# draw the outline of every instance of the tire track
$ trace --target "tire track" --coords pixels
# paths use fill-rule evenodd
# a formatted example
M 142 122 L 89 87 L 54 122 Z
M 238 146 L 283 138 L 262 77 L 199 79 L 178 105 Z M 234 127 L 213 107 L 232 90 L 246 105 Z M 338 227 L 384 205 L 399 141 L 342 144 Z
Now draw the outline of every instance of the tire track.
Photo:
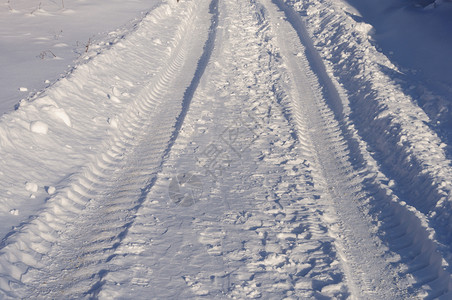
M 399 82 L 391 74 L 395 68 L 387 57 L 379 53 L 369 39 L 355 30 L 347 30 L 355 25 L 370 25 L 360 22 L 356 22 L 334 3 L 329 1 L 308 1 L 298 8 L 299 13 L 303 15 L 310 11 L 306 20 L 313 35 L 321 37 L 317 41 L 323 44 L 322 56 L 327 63 L 329 69 L 350 95 L 350 117 L 362 137 L 372 149 L 374 158 L 391 180 L 391 187 L 400 199 L 416 209 L 416 213 L 423 222 L 428 223 L 442 256 L 447 260 L 451 253 L 450 218 L 450 163 L 445 152 L 446 146 L 428 124 L 432 124 L 429 118 L 416 103 L 416 99 L 405 92 L 403 86 L 408 83 Z M 326 14 L 319 13 L 324 5 L 331 8 Z M 333 65 L 331 58 L 341 57 Z M 448 266 L 443 266 L 450 273 L 450 261 Z M 323 26 L 316 26 L 321 22 Z M 322 41 L 329 41 L 324 45 Z
M 328 76 L 321 60 L 311 42 L 299 16 L 290 8 L 280 1 L 274 1 L 285 14 L 292 27 L 296 30 L 297 38 L 304 44 L 306 56 L 297 55 L 299 70 L 306 70 L 309 86 L 304 86 L 304 90 L 312 89 L 317 108 L 304 104 L 303 108 L 295 109 L 299 115 L 308 110 L 309 124 L 319 132 L 313 134 L 313 139 L 316 144 L 319 165 L 323 170 L 321 176 L 326 195 L 335 205 L 335 209 L 338 216 L 337 225 L 340 229 L 336 231 L 339 246 L 349 265 L 348 275 L 354 296 L 369 298 L 376 297 L 402 298 L 412 295 L 433 298 L 447 293 L 450 285 L 450 274 L 444 270 L 441 256 L 437 251 L 437 245 L 430 239 L 432 230 L 428 227 L 422 214 L 400 201 L 385 183 L 389 181 L 383 176 L 376 163 L 367 152 L 364 144 L 344 117 L 342 106 L 344 94 L 338 93 Z M 364 253 L 372 253 L 365 261 L 372 262 L 369 267 L 361 263 Z M 286 56 L 291 61 L 290 66 L 296 66 L 297 63 L 290 52 Z M 299 71 L 291 69 L 297 82 L 304 82 L 299 77 Z M 318 83 L 322 82 L 323 92 Z M 289 45 L 289 51 L 295 52 Z M 383 278 L 392 278 L 383 282 Z
M 312 159 L 312 147 L 305 132 L 296 132 L 290 118 L 289 98 L 281 87 L 287 79 L 282 72 L 280 55 L 277 51 L 273 34 L 266 18 L 254 5 L 246 1 L 221 3 L 220 25 L 221 33 L 206 74 L 195 94 L 192 106 L 174 148 L 145 204 L 140 210 L 129 235 L 118 249 L 116 261 L 122 268 L 106 276 L 107 283 L 99 296 L 107 298 L 122 295 L 121 286 L 134 286 L 129 297 L 138 297 L 151 288 L 155 297 L 168 298 L 268 298 L 297 297 L 301 298 L 326 297 L 346 298 L 348 294 L 333 244 L 333 240 L 324 224 L 323 204 L 319 203 L 319 193 L 313 186 L 312 172 L 308 161 Z M 225 156 L 236 157 L 215 180 L 196 162 L 203 148 L 215 145 L 224 130 L 235 123 L 234 119 L 243 117 L 249 122 L 255 136 L 250 132 L 239 137 L 236 143 L 245 144 L 254 141 L 249 150 L 238 160 L 236 151 L 223 148 Z M 203 181 L 203 193 L 192 207 L 177 206 L 168 199 L 168 182 L 173 175 L 194 171 Z M 253 110 L 254 120 L 247 112 Z
M 134 214 L 144 200 L 143 193 L 152 183 L 162 161 L 171 148 L 171 133 L 175 134 L 176 124 L 184 120 L 176 117 L 186 108 L 186 101 L 181 105 L 180 99 L 189 83 L 186 75 L 194 72 L 197 61 L 193 55 L 187 56 L 189 52 L 199 53 L 203 44 L 202 34 L 196 39 L 191 39 L 189 30 L 207 31 L 205 18 L 194 17 L 207 5 L 203 2 L 184 4 L 185 12 L 179 13 L 165 13 L 166 6 L 160 9 L 164 12 L 160 18 L 158 11 L 147 20 L 142 21 L 141 27 L 150 26 L 157 22 L 171 25 L 174 36 L 172 43 L 174 48 L 167 62 L 161 62 L 166 66 L 141 90 L 133 104 L 129 105 L 126 111 L 117 122 L 117 130 L 114 137 L 104 145 L 104 150 L 93 158 L 93 162 L 87 165 L 81 173 L 73 175 L 67 188 L 48 201 L 46 210 L 29 223 L 22 227 L 20 232 L 10 236 L 2 250 L 2 274 L 9 274 L 2 278 L 0 287 L 6 295 L 25 297 L 31 295 L 48 298 L 96 296 L 102 285 L 102 279 L 109 270 L 109 261 L 113 258 L 114 251 L 120 244 L 134 220 Z M 173 24 L 178 15 L 184 17 L 176 22 L 177 26 Z M 137 52 L 141 51 L 140 44 L 135 45 Z M 147 41 L 142 41 L 144 49 Z
M 298 16 L 279 0 L 274 0 L 280 11 L 268 0 L 221 3 L 223 20 L 214 1 L 180 3 L 180 11 L 164 6 L 141 24 L 146 31 L 156 23 L 172 33 L 168 53 L 152 75 L 146 73 L 138 78 L 131 70 L 116 70 L 120 75 L 141 84 L 140 91 L 124 113 L 111 120 L 115 133 L 99 147 L 98 151 L 82 169 L 64 180 L 65 187 L 49 200 L 44 211 L 9 235 L 2 245 L 0 256 L 0 292 L 9 297 L 72 298 L 120 297 L 121 284 L 127 283 L 133 294 L 151 288 L 154 294 L 171 298 L 224 297 L 250 298 L 323 297 L 371 299 L 375 298 L 400 299 L 415 295 L 421 298 L 439 297 L 449 291 L 450 279 L 424 216 L 420 212 L 398 200 L 346 116 L 343 97 L 329 77 Z M 231 117 L 245 117 L 252 110 L 252 130 L 237 139 L 240 144 L 254 143 L 216 179 L 206 180 L 205 193 L 192 209 L 165 203 L 168 179 L 174 171 L 199 170 L 200 166 L 190 161 L 223 134 L 225 129 L 235 129 Z M 147 44 L 137 46 L 138 37 L 134 42 L 123 41 L 122 48 L 131 49 L 129 59 L 140 57 Z M 222 23 L 222 43 L 215 43 L 218 22 Z M 77 86 L 77 78 L 71 78 L 76 86 L 72 93 L 83 93 L 83 86 Z M 229 148 L 223 152 L 230 157 L 237 155 L 237 151 Z M 101 90 L 102 79 L 92 78 Z M 192 32 L 203 33 L 192 41 Z M 190 53 L 202 53 L 198 60 Z M 113 63 L 117 57 L 106 57 Z M 107 97 L 114 100 L 114 91 Z M 79 68 L 90 68 L 90 63 Z M 208 5 L 212 18 L 208 18 Z

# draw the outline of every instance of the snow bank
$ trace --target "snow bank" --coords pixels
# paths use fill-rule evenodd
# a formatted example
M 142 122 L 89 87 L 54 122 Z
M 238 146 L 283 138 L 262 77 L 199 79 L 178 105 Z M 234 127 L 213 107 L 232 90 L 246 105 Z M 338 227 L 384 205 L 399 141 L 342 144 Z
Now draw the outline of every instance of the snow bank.
M 406 94 L 410 95 L 427 114 L 431 120 L 431 127 L 435 129 L 438 134 L 449 141 L 452 141 L 451 121 L 452 117 L 452 102 L 450 98 L 452 91 L 452 61 L 450 57 L 450 50 L 452 46 L 452 37 L 450 33 L 452 26 L 452 5 L 451 1 L 417 0 L 383 0 L 379 1 L 367 0 L 345 0 L 358 9 L 359 14 L 349 14 L 357 21 L 370 23 L 375 29 L 373 36 L 373 43 L 400 69 L 399 73 L 387 74 L 396 78 Z
M 425 219 L 434 230 L 444 257 L 448 257 L 451 251 L 452 229 L 451 193 L 452 185 L 451 162 L 446 158 L 445 145 L 429 127 L 430 121 L 429 117 L 403 89 L 398 83 L 396 74 L 401 72 L 390 60 L 375 47 L 372 38 L 373 33 L 372 26 L 363 22 L 361 17 L 353 9 L 338 2 L 327 0 L 311 0 L 309 1 L 288 1 L 304 18 L 306 25 L 325 64 L 328 73 L 337 80 L 337 88 L 347 94 L 349 102 L 342 104 L 345 109 L 340 111 L 336 108 L 336 113 L 344 115 L 357 130 L 358 134 L 367 142 L 374 159 L 378 162 L 386 175 L 393 180 L 393 188 L 399 197 L 417 211 L 419 218 Z

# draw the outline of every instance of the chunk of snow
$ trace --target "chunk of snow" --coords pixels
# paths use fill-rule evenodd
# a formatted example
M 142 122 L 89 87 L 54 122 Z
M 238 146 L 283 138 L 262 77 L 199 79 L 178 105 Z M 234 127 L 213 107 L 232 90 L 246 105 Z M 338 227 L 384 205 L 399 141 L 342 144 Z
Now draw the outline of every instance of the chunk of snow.
M 12 209 L 8 212 L 12 215 L 18 216 L 19 214 L 19 210 L 15 209 Z
M 25 185 L 26 190 L 30 192 L 37 192 L 38 190 L 38 185 L 36 183 L 32 182 L 26 182 Z
M 368 35 L 372 35 L 376 32 L 375 31 L 372 25 L 368 24 L 369 23 L 360 22 L 355 25 L 355 29 L 358 31 Z
M 55 193 L 56 189 L 54 186 L 49 186 L 45 187 L 46 192 L 50 195 L 53 195 Z
M 24 87 L 20 87 L 19 90 L 21 92 L 27 92 L 28 90 L 28 88 Z
M 30 123 L 30 131 L 35 132 L 33 133 L 43 134 L 47 134 L 48 132 L 48 125 L 45 123 L 41 121 L 34 121 Z

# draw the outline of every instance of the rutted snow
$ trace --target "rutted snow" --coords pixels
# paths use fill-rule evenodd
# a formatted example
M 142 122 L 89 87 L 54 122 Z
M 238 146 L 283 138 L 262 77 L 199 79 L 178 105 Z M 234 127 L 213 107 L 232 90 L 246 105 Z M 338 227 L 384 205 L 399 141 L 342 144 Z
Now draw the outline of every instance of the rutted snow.
M 401 71 L 375 47 L 373 39 L 375 31 L 354 8 L 332 0 L 272 1 L 180 1 L 165 2 L 123 29 L 112 31 L 104 39 L 78 44 L 81 59 L 68 73 L 42 91 L 27 83 L 13 87 L 29 86 L 33 93 L 0 119 L 0 233 L 4 236 L 0 253 L 0 293 L 3 297 L 40 298 L 149 298 L 301 298 L 449 298 L 452 287 L 450 272 L 450 210 L 451 168 L 445 152 L 448 145 L 429 128 L 429 119 L 391 75 Z M 33 19 L 79 14 L 80 6 L 51 9 L 47 1 L 28 13 L 25 2 L 9 2 L 8 16 Z M 36 45 L 53 44 L 41 54 L 48 63 L 58 57 L 55 52 L 72 46 L 43 35 L 33 37 Z M 53 32 L 54 39 L 62 39 L 63 32 Z

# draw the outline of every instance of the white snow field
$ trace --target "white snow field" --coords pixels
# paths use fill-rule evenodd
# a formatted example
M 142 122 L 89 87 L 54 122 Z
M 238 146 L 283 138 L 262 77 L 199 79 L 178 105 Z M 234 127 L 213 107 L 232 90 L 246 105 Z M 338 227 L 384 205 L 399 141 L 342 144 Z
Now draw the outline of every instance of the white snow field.
M 141 13 L 145 13 L 159 1 L 157 0 L 110 0 L 102 2 L 90 0 L 5 0 L 0 2 L 0 87 L 1 93 L 0 114 L 13 110 L 18 101 L 40 91 L 62 76 L 74 66 L 74 60 L 88 50 L 94 55 L 125 34 L 137 20 L 142 18 Z
M 421 77 L 401 76 L 400 62 L 380 49 L 377 31 L 353 5 L 339 0 L 247 0 L 113 1 L 104 8 L 93 0 L 43 2 L 29 13 L 30 1 L 9 0 L 1 13 L 1 68 L 0 167 L 0 299 L 399 299 L 452 299 L 452 171 L 447 128 L 441 126 L 411 87 L 429 76 L 427 70 Z M 69 26 L 64 47 L 35 28 L 42 23 L 71 18 L 82 23 L 87 12 L 100 19 L 109 13 L 105 24 L 85 22 L 87 27 Z M 45 44 L 43 57 L 26 58 L 31 52 L 23 53 L 15 47 L 26 45 L 25 32 Z M 425 80 L 422 95 L 436 95 L 448 105 L 444 88 Z M 448 11 L 450 2 L 437 2 L 414 12 L 420 15 Z M 87 43 L 69 45 L 78 35 L 89 35 Z M 404 68 L 424 68 L 407 61 Z M 29 25 L 17 21 L 32 19 Z M 113 18 L 123 6 L 124 12 Z M 452 72 L 442 69 L 445 77 Z

